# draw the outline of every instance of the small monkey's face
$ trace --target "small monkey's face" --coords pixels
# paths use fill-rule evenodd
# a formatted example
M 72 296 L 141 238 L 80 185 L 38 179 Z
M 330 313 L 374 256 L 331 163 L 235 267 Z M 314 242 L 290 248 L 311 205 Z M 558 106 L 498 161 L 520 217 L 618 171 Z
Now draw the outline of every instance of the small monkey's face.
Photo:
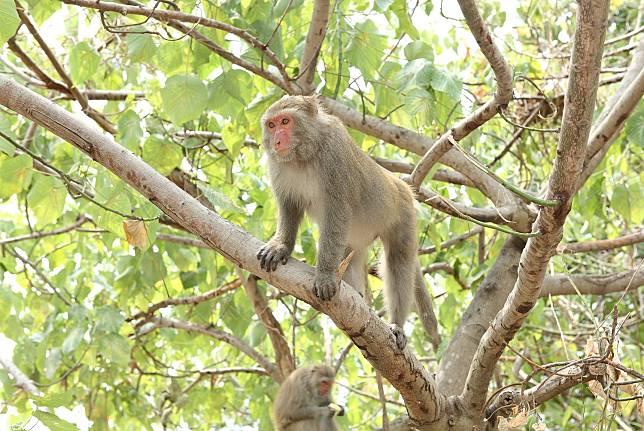
M 320 380 L 319 389 L 319 395 L 323 397 L 327 397 L 328 396 L 334 382 L 333 378 L 324 378 Z
M 268 138 L 267 147 L 273 152 L 279 156 L 286 156 L 292 149 L 294 145 L 293 132 L 296 120 L 291 114 L 284 112 L 280 112 L 264 120 L 263 126 Z

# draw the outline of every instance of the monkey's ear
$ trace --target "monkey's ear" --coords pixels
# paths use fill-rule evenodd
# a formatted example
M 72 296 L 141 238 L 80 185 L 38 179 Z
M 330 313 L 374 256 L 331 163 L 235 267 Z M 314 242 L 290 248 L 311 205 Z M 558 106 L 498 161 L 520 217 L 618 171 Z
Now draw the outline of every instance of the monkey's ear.
M 305 103 L 305 110 L 308 114 L 313 115 L 317 115 L 318 111 L 320 107 L 319 97 L 316 93 L 315 95 L 307 96 L 303 96 L 303 99 Z

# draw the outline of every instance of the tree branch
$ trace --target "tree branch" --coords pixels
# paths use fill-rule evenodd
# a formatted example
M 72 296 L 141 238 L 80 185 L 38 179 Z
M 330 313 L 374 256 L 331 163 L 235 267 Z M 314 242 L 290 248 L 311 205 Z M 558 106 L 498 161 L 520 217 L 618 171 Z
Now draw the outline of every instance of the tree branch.
M 546 267 L 563 235 L 563 225 L 571 207 L 577 181 L 581 172 L 595 103 L 603 45 L 607 23 L 608 0 L 589 0 L 578 3 L 577 28 L 575 32 L 572 57 L 569 69 L 571 73 L 566 98 L 562 127 L 552 173 L 549 180 L 547 195 L 548 199 L 557 199 L 561 202 L 556 208 L 542 208 L 533 228 L 543 234 L 529 239 L 520 261 L 517 281 L 503 308 L 497 315 L 481 340 L 467 377 L 465 388 L 461 396 L 466 406 L 480 412 L 483 408 L 488 386 L 497 361 L 506 345 L 514 336 L 538 299 Z
M 436 391 L 434 380 L 414 355 L 407 349 L 400 351 L 397 347 L 391 329 L 376 314 L 356 291 L 344 283 L 333 298 L 328 301 L 322 301 L 313 294 L 312 284 L 315 272 L 311 266 L 291 258 L 286 266 L 280 266 L 277 271 L 268 273 L 260 268 L 255 252 L 264 244 L 240 228 L 210 211 L 126 149 L 115 143 L 113 139 L 39 95 L 10 80 L 0 76 L 0 104 L 34 121 L 77 147 L 132 186 L 173 219 L 222 254 L 228 260 L 262 278 L 271 284 L 307 303 L 331 317 L 339 329 L 346 333 L 361 350 L 363 356 L 391 382 L 404 398 L 411 417 L 420 424 L 444 419 L 444 411 L 448 408 L 446 398 Z
M 317 61 L 320 50 L 326 34 L 329 17 L 330 4 L 330 0 L 314 0 L 313 11 L 300 63 L 299 77 L 297 78 L 296 83 L 300 88 L 301 92 L 306 95 L 311 94 L 314 89 L 314 80 Z
M 4 239 L 0 239 L 0 246 L 12 243 L 26 240 L 37 239 L 63 234 L 74 230 L 78 228 L 90 220 L 85 215 L 81 215 L 74 223 L 68 226 L 56 229 L 49 231 L 41 231 L 9 238 Z
M 240 279 L 237 279 L 227 283 L 222 286 L 199 295 L 181 297 L 171 298 L 164 300 L 149 306 L 146 311 L 142 311 L 127 319 L 127 321 L 134 321 L 151 316 L 156 311 L 160 309 L 175 305 L 195 305 L 220 296 L 230 291 L 237 289 L 242 283 Z
M 280 372 L 274 364 L 264 356 L 244 341 L 224 331 L 208 327 L 187 322 L 164 318 L 151 318 L 145 326 L 140 327 L 137 336 L 141 337 L 157 329 L 164 328 L 170 328 L 199 333 L 227 343 L 258 363 L 262 367 L 279 383 L 282 377 Z
M 615 292 L 622 292 L 626 290 L 634 291 L 644 285 L 644 272 L 640 269 L 605 275 L 585 274 L 569 275 L 561 274 L 545 277 L 542 289 L 540 293 L 540 297 L 547 297 L 551 295 L 603 295 Z
M 582 173 L 577 186 L 577 190 L 581 188 L 599 165 L 624 126 L 625 121 L 635 108 L 644 93 L 644 39 L 643 37 L 619 88 L 607 103 L 605 108 L 592 131 Z
M 595 251 L 611 250 L 617 248 L 633 245 L 644 241 L 644 230 L 642 230 L 620 237 L 611 239 L 599 240 L 574 243 L 560 244 L 557 248 L 557 254 L 567 254 L 588 252 Z
M 27 376 L 8 358 L 4 354 L 0 354 L 0 364 L 13 378 L 15 382 L 15 386 L 21 389 L 26 392 L 30 393 L 34 395 L 41 396 L 42 394 L 37 388 L 33 381 Z
M 17 0 L 14 0 L 16 5 L 16 9 L 22 22 L 27 28 L 52 64 L 54 68 L 65 84 L 68 91 L 81 106 L 83 112 L 91 118 L 102 128 L 106 131 L 112 134 L 116 134 L 117 130 L 113 124 L 107 120 L 105 116 L 92 108 L 89 104 L 87 99 L 78 89 L 73 83 L 71 79 L 57 59 L 53 52 L 46 43 L 27 14 L 24 9 Z
M 497 90 L 493 98 L 467 117 L 459 122 L 450 130 L 441 136 L 425 154 L 419 162 L 411 175 L 411 181 L 415 188 L 419 188 L 428 172 L 452 147 L 451 138 L 457 141 L 461 140 L 497 114 L 498 110 L 507 105 L 512 97 L 512 74 L 502 54 L 494 42 L 488 29 L 479 13 L 474 0 L 459 0 L 459 5 L 467 23 L 477 43 L 493 70 L 497 83 Z
M 281 372 L 282 376 L 281 383 L 295 368 L 295 362 L 288 344 L 286 340 L 280 324 L 275 318 L 266 300 L 259 290 L 257 284 L 257 278 L 251 274 L 247 279 L 240 268 L 236 268 L 237 275 L 241 281 L 245 291 L 253 306 L 256 313 L 266 330 L 270 339 L 276 358 L 276 362 Z

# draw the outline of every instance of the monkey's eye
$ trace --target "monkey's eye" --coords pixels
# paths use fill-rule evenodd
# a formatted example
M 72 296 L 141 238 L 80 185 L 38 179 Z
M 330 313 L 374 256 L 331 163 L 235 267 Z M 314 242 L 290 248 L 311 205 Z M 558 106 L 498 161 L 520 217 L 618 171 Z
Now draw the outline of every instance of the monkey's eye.
M 289 119 L 287 118 L 283 118 L 281 122 L 284 126 L 285 125 L 289 123 Z
M 271 127 L 271 129 L 275 127 L 275 124 L 273 122 L 269 122 L 268 125 L 270 129 Z

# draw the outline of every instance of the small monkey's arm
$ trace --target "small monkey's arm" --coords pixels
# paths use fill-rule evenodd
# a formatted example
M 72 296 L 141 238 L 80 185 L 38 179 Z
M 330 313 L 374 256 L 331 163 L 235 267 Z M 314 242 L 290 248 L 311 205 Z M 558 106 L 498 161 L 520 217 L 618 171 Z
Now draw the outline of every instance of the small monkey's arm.
M 287 261 L 294 248 L 298 229 L 303 216 L 303 212 L 301 208 L 293 202 L 285 199 L 278 199 L 278 225 L 276 233 L 270 241 L 258 251 L 257 257 L 260 262 L 260 267 L 267 271 L 275 271 L 279 263 L 286 264 Z
M 300 421 L 312 419 L 316 419 L 320 417 L 331 417 L 344 414 L 344 410 L 343 408 L 332 403 L 326 406 L 310 406 L 297 408 L 291 413 L 284 415 L 282 419 L 282 426 L 287 426 Z M 338 413 L 337 409 L 331 405 L 340 407 L 341 411 Z

